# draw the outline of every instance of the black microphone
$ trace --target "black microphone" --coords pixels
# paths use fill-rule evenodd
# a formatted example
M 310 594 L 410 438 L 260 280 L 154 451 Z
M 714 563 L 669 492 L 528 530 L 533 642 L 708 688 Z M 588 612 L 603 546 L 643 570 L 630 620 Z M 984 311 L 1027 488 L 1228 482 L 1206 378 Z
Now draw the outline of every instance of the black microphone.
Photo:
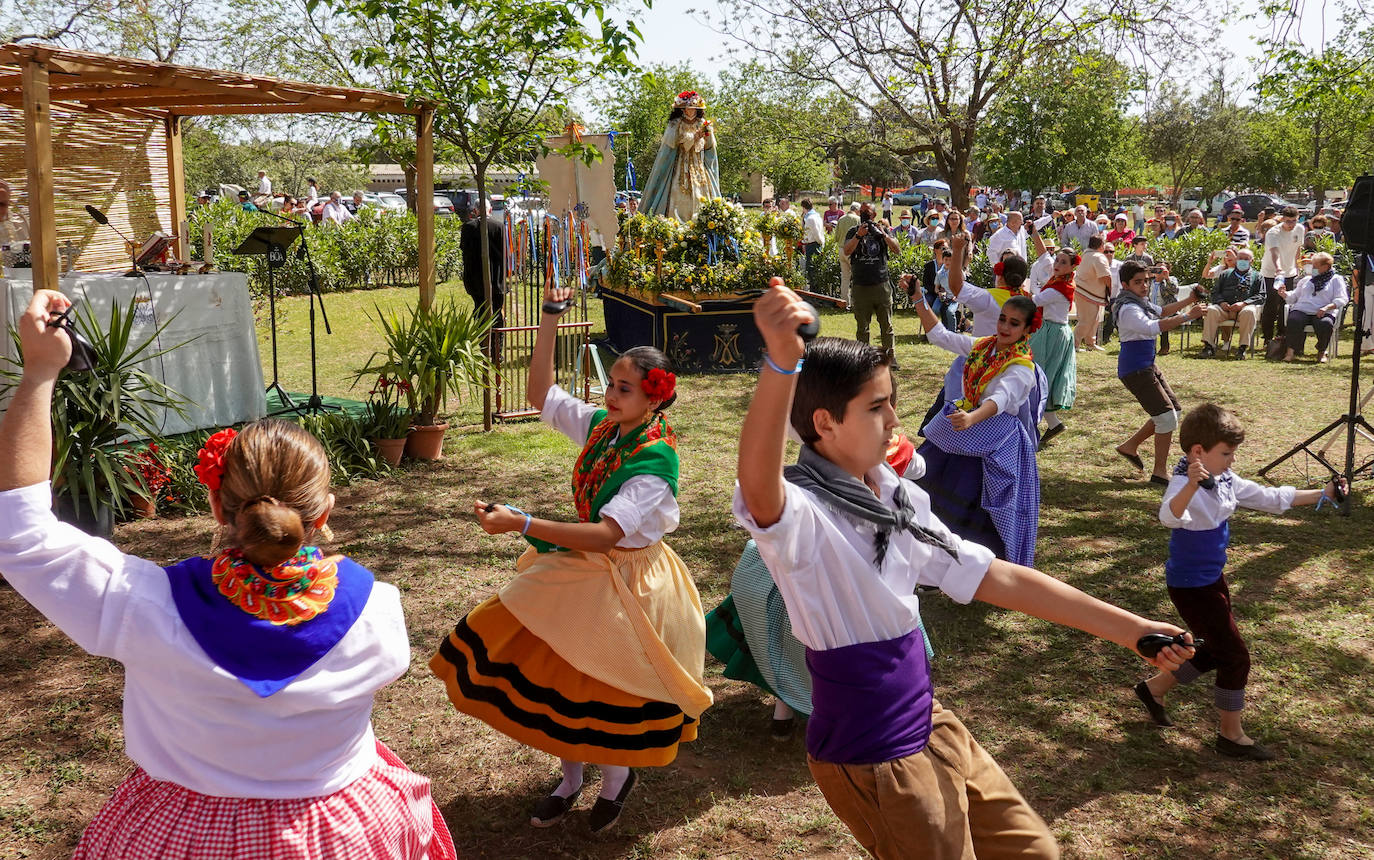
M 124 277 L 140 277 L 144 274 L 139 267 L 137 260 L 138 246 L 121 231 L 110 222 L 106 214 L 92 205 L 88 204 L 84 208 L 91 218 L 97 223 L 103 226 L 108 226 L 116 232 L 126 243 L 130 249 L 131 257 L 131 270 L 125 273 Z

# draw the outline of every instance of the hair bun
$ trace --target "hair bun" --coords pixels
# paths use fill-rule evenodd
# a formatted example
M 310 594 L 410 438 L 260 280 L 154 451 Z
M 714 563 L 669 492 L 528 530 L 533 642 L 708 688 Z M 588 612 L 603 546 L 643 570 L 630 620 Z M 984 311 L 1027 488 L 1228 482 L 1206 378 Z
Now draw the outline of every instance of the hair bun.
M 240 547 L 248 561 L 263 568 L 272 568 L 292 558 L 300 549 L 304 539 L 304 525 L 298 512 L 270 495 L 263 495 L 250 500 L 240 509 L 235 525 Z

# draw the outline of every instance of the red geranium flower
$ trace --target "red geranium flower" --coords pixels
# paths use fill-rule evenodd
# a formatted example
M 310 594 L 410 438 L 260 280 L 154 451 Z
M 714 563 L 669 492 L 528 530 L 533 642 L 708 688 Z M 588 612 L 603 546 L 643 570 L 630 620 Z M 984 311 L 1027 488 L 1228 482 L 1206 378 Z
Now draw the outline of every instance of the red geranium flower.
M 651 368 L 641 383 L 641 388 L 650 399 L 661 402 L 666 400 L 673 395 L 675 389 L 676 375 L 661 368 Z
M 230 444 L 237 434 L 232 428 L 226 428 L 210 436 L 198 453 L 198 461 L 193 468 L 199 480 L 210 490 L 216 491 L 220 488 L 224 469 L 225 455 Z

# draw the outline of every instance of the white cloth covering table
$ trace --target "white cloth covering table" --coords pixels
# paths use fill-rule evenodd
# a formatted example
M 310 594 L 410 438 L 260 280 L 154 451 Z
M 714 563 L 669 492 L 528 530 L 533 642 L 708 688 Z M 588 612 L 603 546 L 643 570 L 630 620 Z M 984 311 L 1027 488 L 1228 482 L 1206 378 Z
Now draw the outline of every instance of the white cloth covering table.
M 177 391 L 184 400 L 185 418 L 169 411 L 160 417 L 160 433 L 170 435 L 199 429 L 216 428 L 259 418 L 266 414 L 264 384 L 250 294 L 244 273 L 223 273 L 179 276 L 158 274 L 129 278 L 114 274 L 73 274 L 60 279 L 60 289 L 77 304 L 87 304 L 99 322 L 107 323 L 115 302 L 126 308 L 135 303 L 134 337 L 137 343 L 150 339 L 162 323 L 168 324 L 158 337 L 162 349 L 183 344 L 165 355 L 143 361 L 139 367 Z M 1 282 L 0 327 L 7 335 L 0 339 L 0 355 L 17 362 L 17 350 L 7 334 L 32 298 L 31 270 L 7 269 Z

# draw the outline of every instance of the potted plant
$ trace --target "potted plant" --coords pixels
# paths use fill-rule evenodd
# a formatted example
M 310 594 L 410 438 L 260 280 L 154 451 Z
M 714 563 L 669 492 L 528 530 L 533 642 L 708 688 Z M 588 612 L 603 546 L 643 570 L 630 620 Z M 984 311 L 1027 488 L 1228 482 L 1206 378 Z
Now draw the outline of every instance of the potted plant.
M 142 369 L 139 364 L 166 354 L 182 344 L 159 350 L 159 337 L 171 320 L 166 320 L 148 336 L 134 332 L 135 312 L 133 301 L 126 306 L 113 304 L 107 325 L 99 323 L 88 305 L 78 305 L 73 312 L 77 327 L 94 349 L 93 368 L 88 372 L 63 371 L 57 381 L 51 403 L 54 445 L 52 475 L 57 514 L 89 532 L 109 537 L 116 514 L 122 514 L 130 497 L 147 493 L 138 461 L 139 453 L 123 443 L 131 438 L 156 439 L 165 409 L 184 416 L 183 400 L 177 392 Z M 22 346 L 12 331 L 20 356 L 16 366 L 0 369 L 7 390 L 14 388 L 22 375 Z
M 365 435 L 370 438 L 385 460 L 392 466 L 399 466 L 413 419 L 412 413 L 401 401 L 406 392 L 412 389 L 412 384 L 405 380 L 393 381 L 383 374 L 371 392 L 362 422 Z
M 124 447 L 133 448 L 132 469 L 140 480 L 141 488 L 129 494 L 128 501 L 135 514 L 140 518 L 154 518 L 157 512 L 157 500 L 162 494 L 171 480 L 170 467 L 166 462 L 159 446 L 155 443 L 150 443 L 141 449 L 135 447 L 130 443 L 125 443 Z
M 448 395 L 461 396 L 463 390 L 481 384 L 491 369 L 481 347 L 491 324 L 491 316 L 460 308 L 450 299 L 426 311 L 417 309 L 407 313 L 396 310 L 384 311 L 375 306 L 376 318 L 386 349 L 374 353 L 366 366 L 356 372 L 355 379 L 376 374 L 409 383 L 409 388 L 403 390 L 409 411 L 415 416 L 405 449 L 406 454 L 421 459 L 439 459 L 442 455 L 442 439 L 448 425 L 439 421 L 440 411 L 446 409 Z

